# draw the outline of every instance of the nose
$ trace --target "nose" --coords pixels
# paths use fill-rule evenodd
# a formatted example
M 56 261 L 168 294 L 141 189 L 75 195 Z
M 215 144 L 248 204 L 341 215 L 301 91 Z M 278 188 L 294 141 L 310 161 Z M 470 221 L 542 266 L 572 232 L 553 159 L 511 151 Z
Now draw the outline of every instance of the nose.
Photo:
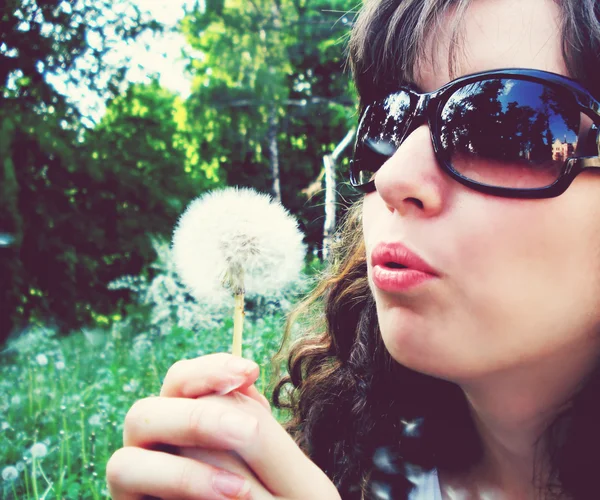
M 376 174 L 374 180 L 377 192 L 391 212 L 397 211 L 401 215 L 406 215 L 412 211 L 429 216 L 437 215 L 443 208 L 443 202 L 448 185 L 446 178 L 438 164 L 433 148 L 428 125 L 423 124 L 418 126 L 407 136 L 398 149 L 379 169 Z

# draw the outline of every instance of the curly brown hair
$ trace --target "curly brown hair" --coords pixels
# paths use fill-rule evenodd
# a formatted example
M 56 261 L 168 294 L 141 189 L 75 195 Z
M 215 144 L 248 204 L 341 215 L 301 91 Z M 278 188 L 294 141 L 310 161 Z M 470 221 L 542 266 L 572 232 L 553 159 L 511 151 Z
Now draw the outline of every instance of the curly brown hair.
M 462 390 L 455 384 L 415 372 L 395 362 L 386 350 L 380 335 L 374 299 L 368 285 L 366 257 L 361 224 L 362 204 L 361 200 L 349 209 L 339 229 L 329 266 L 319 277 L 318 285 L 288 318 L 282 348 L 274 360 L 277 367 L 286 358 L 288 374 L 280 379 L 273 392 L 274 406 L 291 411 L 292 416 L 286 427 L 303 450 L 335 482 L 343 499 L 406 498 L 413 484 L 406 477 L 416 467 L 427 470 L 438 468 L 451 472 L 465 471 L 480 458 L 481 446 Z M 411 78 L 411 71 L 419 57 L 425 57 L 423 39 L 449 8 L 455 8 L 454 37 L 459 38 L 461 17 L 471 0 L 367 0 L 355 23 L 349 46 L 350 63 L 362 106 L 398 88 L 402 81 Z M 561 487 L 540 483 L 543 495 L 559 494 L 578 500 L 588 500 L 597 487 L 595 475 L 600 439 L 600 397 L 600 371 L 592 374 L 566 410 L 547 430 L 551 461 L 551 475 Z M 563 11 L 563 54 L 571 75 L 583 83 L 596 97 L 600 95 L 600 4 L 595 0 L 557 0 Z M 300 337 L 292 341 L 292 328 L 300 318 L 307 318 L 307 325 Z M 449 59 L 451 72 L 456 57 L 451 53 Z

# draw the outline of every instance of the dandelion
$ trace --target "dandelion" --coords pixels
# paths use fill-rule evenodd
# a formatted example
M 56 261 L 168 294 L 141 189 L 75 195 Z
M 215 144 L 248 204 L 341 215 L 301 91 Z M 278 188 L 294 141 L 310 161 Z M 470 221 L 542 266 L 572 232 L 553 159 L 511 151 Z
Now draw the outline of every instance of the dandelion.
M 228 188 L 211 192 L 193 201 L 181 217 L 173 234 L 173 256 L 178 273 L 197 300 L 205 302 L 222 302 L 227 296 L 234 295 L 235 299 L 233 354 L 241 355 L 241 338 L 244 314 L 244 294 L 264 295 L 280 290 L 291 283 L 298 281 L 303 266 L 306 249 L 296 220 L 281 204 L 274 202 L 270 196 L 259 193 L 251 189 Z
M 11 404 L 15 406 L 18 406 L 21 402 L 21 397 L 18 395 L 14 395 L 11 399 Z
M 36 359 L 37 363 L 41 366 L 46 366 L 48 363 L 48 359 L 46 355 L 44 354 L 38 354 L 36 357 Z
M 48 451 L 46 445 L 42 443 L 36 443 L 31 447 L 30 452 L 33 458 L 42 458 L 46 456 Z
M 63 370 L 65 367 L 65 362 L 60 360 L 55 363 L 55 368 L 58 370 Z
M 134 392 L 138 390 L 140 383 L 136 380 L 132 380 L 130 382 L 126 383 L 123 387 L 123 391 L 126 392 Z
M 88 419 L 88 423 L 92 426 L 96 426 L 100 425 L 101 421 L 101 416 L 98 414 L 94 414 Z
M 18 478 L 19 473 L 16 467 L 12 466 L 6 466 L 2 471 L 2 477 L 3 481 L 10 482 L 8 481 L 13 481 Z
M 17 461 L 16 467 L 18 472 L 22 472 L 25 470 L 26 466 L 24 462 L 20 461 L 18 463 Z
M 3 421 L 1 425 L 1 428 L 3 431 L 8 429 L 10 428 L 10 424 L 8 422 L 4 421 Z

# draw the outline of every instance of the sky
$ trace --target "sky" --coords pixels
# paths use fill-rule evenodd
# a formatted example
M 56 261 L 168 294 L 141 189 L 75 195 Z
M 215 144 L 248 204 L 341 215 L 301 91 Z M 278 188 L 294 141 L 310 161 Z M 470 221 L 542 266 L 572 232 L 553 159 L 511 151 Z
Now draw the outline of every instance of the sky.
M 175 33 L 168 33 L 163 35 L 142 36 L 133 44 L 118 43 L 106 58 L 108 62 L 120 60 L 127 56 L 131 56 L 131 65 L 127 75 L 128 82 L 137 83 L 148 81 L 151 74 L 158 73 L 161 85 L 179 94 L 184 98 L 190 94 L 191 79 L 185 75 L 184 64 L 180 57 L 181 50 L 186 44 L 182 35 Z M 48 81 L 60 92 L 68 96 L 71 101 L 75 103 L 82 113 L 96 123 L 103 115 L 105 111 L 104 101 L 92 91 L 86 88 L 67 86 L 64 79 L 58 75 L 48 76 Z M 184 6 L 192 7 L 195 0 L 132 0 L 143 12 L 147 11 L 153 18 L 169 27 L 173 27 L 184 15 Z

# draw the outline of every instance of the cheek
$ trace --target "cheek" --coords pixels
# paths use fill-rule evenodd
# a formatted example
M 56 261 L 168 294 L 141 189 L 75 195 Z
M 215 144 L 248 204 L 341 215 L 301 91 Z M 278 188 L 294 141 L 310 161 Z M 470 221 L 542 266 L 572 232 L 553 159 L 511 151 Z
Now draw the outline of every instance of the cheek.
M 387 348 L 396 361 L 417 370 L 454 381 L 556 353 L 582 339 L 582 332 L 594 331 L 600 321 L 600 231 L 595 231 L 594 207 L 570 204 L 568 198 L 545 200 L 514 200 L 469 193 L 457 200 L 448 212 L 438 218 L 406 219 L 397 223 L 428 252 L 445 275 L 437 287 L 410 300 L 405 296 L 388 297 L 374 291 L 382 335 Z M 386 208 L 377 198 L 364 199 L 363 229 L 366 245 L 384 236 L 381 224 Z
M 502 200 L 488 204 L 472 214 L 469 227 L 457 241 L 457 251 L 461 256 L 462 273 L 457 275 L 467 303 L 492 332 L 496 330 L 501 337 L 493 343 L 525 341 L 525 333 L 532 342 L 561 341 L 559 337 L 569 338 L 569 332 L 592 327 L 600 315 L 600 281 L 598 251 L 600 240 L 589 210 L 581 210 L 566 197 L 547 200 Z
M 381 229 L 378 229 L 379 225 L 383 219 L 384 212 L 386 208 L 380 197 L 375 193 L 370 193 L 365 196 L 363 200 L 362 213 L 362 224 L 363 238 L 367 249 L 369 250 L 373 247 L 377 240 L 386 237 L 390 237 L 390 234 L 381 234 Z

